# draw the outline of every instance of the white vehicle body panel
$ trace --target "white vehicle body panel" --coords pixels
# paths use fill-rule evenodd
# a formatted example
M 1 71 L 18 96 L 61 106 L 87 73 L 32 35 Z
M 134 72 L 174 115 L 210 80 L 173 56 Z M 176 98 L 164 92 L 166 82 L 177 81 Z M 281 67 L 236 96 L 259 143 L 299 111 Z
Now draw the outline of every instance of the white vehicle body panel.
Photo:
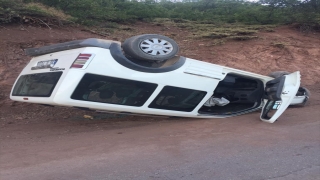
M 23 70 L 19 76 L 28 74 L 50 72 L 50 69 L 45 69 L 31 70 L 31 68 L 37 65 L 37 62 L 53 59 L 58 59 L 58 62 L 54 66 L 58 68 L 63 68 L 63 73 L 55 87 L 50 97 L 35 97 L 13 96 L 11 90 L 10 98 L 15 101 L 52 105 L 76 107 L 80 107 L 103 111 L 122 112 L 138 114 L 160 115 L 205 118 L 219 118 L 228 117 L 234 115 L 215 115 L 199 114 L 198 111 L 202 106 L 212 95 L 219 82 L 224 79 L 227 74 L 230 73 L 258 79 L 265 84 L 274 78 L 249 72 L 222 66 L 187 58 L 184 65 L 177 69 L 172 71 L 160 73 L 154 73 L 142 72 L 127 68 L 115 61 L 111 54 L 109 49 L 94 47 L 84 47 L 75 49 L 52 53 L 35 57 L 30 62 Z M 152 83 L 159 85 L 145 103 L 140 107 L 84 101 L 71 99 L 72 94 L 82 78 L 87 73 L 106 76 L 126 79 Z M 194 90 L 204 91 L 208 92 L 198 105 L 190 112 L 185 112 L 169 110 L 149 108 L 150 104 L 165 86 L 170 86 L 181 87 Z M 300 76 L 298 72 L 293 75 L 289 75 L 289 77 L 294 76 L 287 81 L 284 90 L 288 94 L 283 94 L 283 103 L 281 108 L 274 118 L 266 122 L 272 122 L 279 117 L 282 112 L 284 111 L 294 98 L 294 91 L 297 86 L 299 87 L 300 80 Z M 94 58 L 82 69 L 69 68 L 80 53 L 89 53 L 94 55 Z M 297 103 L 303 101 L 300 96 L 292 102 Z
M 290 104 L 291 105 L 299 105 L 304 103 L 306 98 L 305 96 L 295 96 L 292 100 Z

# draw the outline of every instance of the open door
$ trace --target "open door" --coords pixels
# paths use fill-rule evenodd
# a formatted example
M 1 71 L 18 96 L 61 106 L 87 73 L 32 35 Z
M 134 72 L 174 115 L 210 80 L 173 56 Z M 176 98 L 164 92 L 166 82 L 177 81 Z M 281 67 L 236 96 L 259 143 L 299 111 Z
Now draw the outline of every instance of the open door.
M 260 118 L 262 121 L 271 123 L 275 122 L 280 115 L 285 111 L 292 101 L 296 94 L 299 88 L 300 84 L 300 72 L 298 71 L 287 75 L 285 75 L 274 79 L 266 83 L 264 100 L 264 104 Z

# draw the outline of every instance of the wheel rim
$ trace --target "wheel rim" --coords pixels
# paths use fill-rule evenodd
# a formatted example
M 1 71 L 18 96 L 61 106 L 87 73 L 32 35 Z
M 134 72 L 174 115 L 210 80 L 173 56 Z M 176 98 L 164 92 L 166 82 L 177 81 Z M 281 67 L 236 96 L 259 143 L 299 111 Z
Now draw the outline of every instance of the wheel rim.
M 166 55 L 172 52 L 173 51 L 173 47 L 171 43 L 163 39 L 155 38 L 152 38 L 144 40 L 140 43 L 140 49 L 145 53 L 149 55 L 157 56 Z

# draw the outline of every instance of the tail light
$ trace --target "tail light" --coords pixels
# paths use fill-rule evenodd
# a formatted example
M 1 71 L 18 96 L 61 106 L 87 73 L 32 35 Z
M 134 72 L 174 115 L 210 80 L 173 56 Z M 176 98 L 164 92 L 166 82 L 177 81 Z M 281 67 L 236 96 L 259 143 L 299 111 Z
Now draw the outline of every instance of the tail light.
M 85 69 L 88 65 L 92 59 L 94 55 L 94 54 L 81 53 L 75 60 L 71 66 L 70 68 L 72 68 Z

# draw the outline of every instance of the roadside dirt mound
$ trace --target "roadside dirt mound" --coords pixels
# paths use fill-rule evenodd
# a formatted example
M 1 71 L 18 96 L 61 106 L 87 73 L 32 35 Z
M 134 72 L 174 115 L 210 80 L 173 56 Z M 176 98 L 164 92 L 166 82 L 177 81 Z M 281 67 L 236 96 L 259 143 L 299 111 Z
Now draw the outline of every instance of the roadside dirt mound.
M 53 29 L 30 27 L 12 26 L 0 27 L 0 117 L 4 118 L 9 117 L 15 119 L 33 119 L 40 116 L 45 116 L 49 113 L 53 117 L 67 118 L 76 114 L 79 110 L 72 110 L 64 108 L 45 108 L 39 105 L 25 104 L 11 101 L 9 98 L 10 90 L 15 80 L 30 58 L 24 54 L 24 49 L 73 40 L 94 37 L 121 41 L 133 35 L 146 33 L 161 34 L 168 36 L 176 40 L 180 47 L 180 54 L 187 57 L 249 71 L 261 74 L 267 74 L 273 71 L 285 70 L 291 72 L 299 70 L 302 75 L 302 84 L 313 89 L 319 90 L 316 85 L 320 83 L 320 33 L 311 33 L 305 34 L 300 32 L 289 26 L 277 27 L 274 32 L 262 32 L 257 34 L 259 38 L 248 41 L 229 41 L 221 46 L 213 45 L 213 39 L 195 39 L 189 38 L 191 33 L 186 30 L 175 27 L 164 27 L 142 23 L 138 23 L 130 29 L 120 30 L 107 37 L 104 37 L 85 31 L 80 28 L 67 28 Z M 14 111 L 19 110 L 27 113 L 23 116 L 16 117 Z M 44 111 L 48 113 L 37 113 Z

